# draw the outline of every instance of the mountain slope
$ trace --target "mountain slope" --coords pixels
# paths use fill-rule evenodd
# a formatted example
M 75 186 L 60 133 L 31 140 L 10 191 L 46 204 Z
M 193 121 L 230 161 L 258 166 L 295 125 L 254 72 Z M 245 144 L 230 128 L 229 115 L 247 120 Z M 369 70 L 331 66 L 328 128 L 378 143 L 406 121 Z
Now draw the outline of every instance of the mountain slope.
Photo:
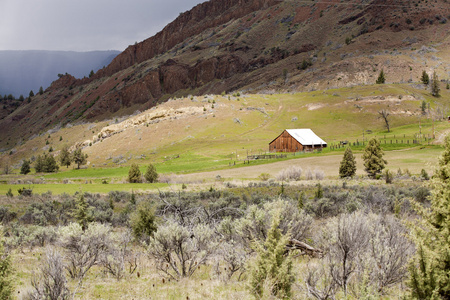
M 91 78 L 77 79 L 70 75 L 63 76 L 49 87 L 44 94 L 34 97 L 30 103 L 25 103 L 7 117 L 0 121 L 0 126 L 9 130 L 0 132 L 1 146 L 5 148 L 7 139 L 26 138 L 49 128 L 75 122 L 112 118 L 150 108 L 172 97 L 213 93 L 232 92 L 238 90 L 255 93 L 281 91 L 306 91 L 374 83 L 381 69 L 385 71 L 388 83 L 417 82 L 423 70 L 431 73 L 435 69 L 441 79 L 449 79 L 450 61 L 449 4 L 444 0 L 414 2 L 403 0 L 363 0 L 358 3 L 334 0 L 325 2 L 317 1 L 212 0 L 197 6 L 190 11 L 182 14 L 155 36 L 141 43 L 131 46 L 118 56 L 105 68 L 100 70 Z

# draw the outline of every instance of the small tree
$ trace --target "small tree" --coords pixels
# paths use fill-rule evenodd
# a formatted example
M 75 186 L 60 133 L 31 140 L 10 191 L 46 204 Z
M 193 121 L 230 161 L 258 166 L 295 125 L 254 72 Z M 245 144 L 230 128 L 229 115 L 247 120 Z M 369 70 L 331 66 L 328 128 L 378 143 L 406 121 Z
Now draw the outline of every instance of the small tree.
M 383 70 L 381 70 L 379 75 L 376 81 L 376 84 L 384 84 L 386 79 L 385 78 L 385 74 Z
M 13 272 L 11 260 L 9 254 L 4 251 L 3 242 L 0 242 L 0 299 L 4 299 L 6 300 L 13 299 L 13 293 L 14 289 L 13 287 L 12 272 Z
M 421 80 L 423 84 L 428 85 L 430 80 L 428 73 L 424 70 L 422 73 Z
M 131 183 L 138 183 L 142 182 L 141 175 L 141 173 L 138 165 L 136 164 L 132 164 L 129 170 L 128 175 L 128 181 Z
M 75 164 L 77 164 L 77 169 L 80 169 L 80 165 L 86 164 L 87 162 L 88 155 L 83 153 L 81 148 L 79 148 L 75 150 L 72 155 L 72 159 Z
M 59 167 L 53 155 L 44 154 L 44 165 L 43 172 L 52 173 L 50 172 L 55 172 L 59 170 Z
M 149 239 L 157 229 L 155 217 L 154 210 L 150 203 L 146 201 L 147 202 L 140 202 L 137 207 L 136 211 L 132 214 L 130 222 L 131 222 L 131 227 L 133 231 L 134 236 L 139 240 L 144 239 L 148 241 Z
M 69 151 L 69 147 L 68 146 L 64 146 L 59 156 L 59 159 L 61 166 L 65 166 L 68 167 L 71 165 L 72 161 L 72 157 Z
M 145 179 L 150 183 L 154 183 L 157 182 L 158 178 L 158 174 L 156 170 L 156 169 L 153 164 L 149 164 L 149 166 L 148 166 L 145 174 L 144 175 Z
M 20 172 L 20 174 L 26 175 L 26 174 L 30 173 L 31 169 L 30 165 L 30 161 L 25 159 L 22 164 Z
M 347 147 L 344 153 L 343 159 L 342 159 L 339 170 L 339 174 L 341 178 L 345 178 L 354 176 L 356 173 L 356 161 L 354 156 L 350 147 Z
M 86 201 L 83 194 L 81 193 L 76 203 L 76 205 L 75 209 L 73 213 L 73 216 L 77 222 L 81 227 L 82 231 L 86 230 L 88 225 L 92 220 L 88 212 L 89 205 Z
M 251 293 L 257 298 L 264 296 L 276 296 L 280 298 L 290 298 L 291 294 L 291 287 L 295 279 L 292 270 L 292 260 L 290 255 L 285 256 L 286 249 L 289 239 L 289 235 L 283 235 L 279 229 L 280 219 L 280 212 L 277 212 L 272 219 L 272 223 L 265 242 L 256 242 L 254 245 L 257 255 L 256 259 L 250 264 L 250 274 L 249 285 Z
M 434 97 L 439 97 L 440 95 L 440 89 L 438 77 L 436 73 L 436 71 L 433 72 L 431 88 L 431 92 Z
M 42 85 L 39 89 L 39 93 L 41 96 L 44 92 Z
M 387 162 L 383 157 L 383 150 L 382 150 L 379 142 L 376 138 L 372 138 L 368 143 L 365 149 L 363 156 L 365 170 L 370 178 L 376 178 L 377 175 L 381 173 L 387 163 Z
M 415 222 L 411 224 L 413 231 L 413 239 L 416 245 L 417 251 L 414 258 L 409 265 L 410 277 L 408 284 L 411 289 L 411 297 L 418 299 L 450 299 L 450 278 L 448 275 L 450 272 L 450 249 L 448 243 L 450 223 L 450 136 L 445 137 L 445 149 L 439 161 L 439 168 L 436 173 L 433 184 L 434 189 L 431 199 L 431 207 L 427 209 L 423 207 L 418 203 L 414 203 L 416 211 L 423 217 L 419 222 Z

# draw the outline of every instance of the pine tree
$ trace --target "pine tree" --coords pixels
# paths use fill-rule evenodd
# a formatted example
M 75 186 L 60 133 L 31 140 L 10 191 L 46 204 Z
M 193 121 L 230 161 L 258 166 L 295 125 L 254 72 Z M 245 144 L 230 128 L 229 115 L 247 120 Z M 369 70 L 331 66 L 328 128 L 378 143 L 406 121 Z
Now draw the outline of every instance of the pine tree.
M 72 161 L 72 157 L 69 151 L 69 150 L 68 146 L 64 146 L 59 156 L 59 159 L 61 166 L 65 166 L 68 167 L 71 165 Z
M 278 212 L 273 215 L 270 229 L 267 234 L 265 242 L 255 243 L 254 245 L 257 255 L 256 259 L 250 266 L 250 272 L 249 287 L 253 295 L 257 298 L 275 296 L 279 298 L 290 298 L 291 294 L 291 287 L 295 279 L 292 270 L 292 260 L 290 255 L 285 255 L 286 245 L 289 241 L 289 237 L 282 234 L 279 228 L 280 220 L 280 213 Z
M 387 163 L 387 162 L 383 157 L 383 150 L 382 150 L 379 142 L 376 138 L 372 138 L 368 143 L 365 149 L 363 156 L 365 170 L 370 178 L 376 178 L 377 175 L 381 173 Z
M 84 232 L 86 230 L 88 225 L 92 220 L 88 213 L 89 204 L 86 201 L 83 194 L 81 194 L 77 200 L 76 207 L 73 213 L 73 216 Z
M 384 84 L 385 82 L 385 75 L 383 70 L 382 69 L 376 81 L 376 84 Z
M 156 170 L 156 169 L 153 164 L 149 164 L 149 166 L 148 166 L 145 174 L 144 175 L 145 179 L 150 183 L 154 183 L 157 182 L 158 178 L 158 174 Z
M 347 147 L 344 153 L 343 159 L 342 159 L 339 170 L 339 174 L 341 178 L 345 178 L 354 176 L 356 173 L 356 161 L 354 156 L 350 147 Z
M 422 73 L 421 80 L 423 84 L 428 85 L 430 80 L 429 77 L 429 76 L 425 70 Z
M 129 170 L 128 177 L 128 181 L 131 183 L 138 183 L 142 182 L 141 175 L 141 173 L 138 165 L 136 164 L 132 164 Z
M 30 173 L 31 169 L 30 165 L 30 161 L 25 159 L 22 164 L 20 172 L 20 174 L 26 175 L 26 174 Z
M 44 92 L 42 85 L 39 89 L 39 93 L 41 96 Z
M 408 284 L 411 289 L 412 297 L 418 299 L 450 299 L 450 249 L 449 245 L 450 227 L 450 135 L 445 138 L 445 149 L 439 161 L 439 167 L 433 181 L 433 190 L 431 200 L 431 207 L 428 209 L 423 207 L 418 203 L 414 203 L 415 209 L 422 218 L 420 222 L 414 222 L 411 226 L 413 230 L 413 238 L 416 244 L 417 252 L 409 267 L 410 277 Z
M 431 92 L 434 97 L 439 97 L 440 95 L 440 89 L 438 77 L 435 71 L 433 72 L 431 88 Z

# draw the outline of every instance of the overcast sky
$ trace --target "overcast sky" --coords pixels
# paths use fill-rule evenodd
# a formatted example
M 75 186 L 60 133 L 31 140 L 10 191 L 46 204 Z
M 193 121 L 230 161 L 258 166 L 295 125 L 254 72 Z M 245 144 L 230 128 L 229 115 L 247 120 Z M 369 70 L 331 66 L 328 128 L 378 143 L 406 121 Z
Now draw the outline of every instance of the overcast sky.
M 199 3 L 207 1 L 205 0 L 55 0 L 0 0 L 0 50 L 66 50 L 81 51 L 104 50 L 118 50 L 123 51 L 127 46 L 143 40 L 154 35 L 177 17 L 182 12 L 189 10 Z

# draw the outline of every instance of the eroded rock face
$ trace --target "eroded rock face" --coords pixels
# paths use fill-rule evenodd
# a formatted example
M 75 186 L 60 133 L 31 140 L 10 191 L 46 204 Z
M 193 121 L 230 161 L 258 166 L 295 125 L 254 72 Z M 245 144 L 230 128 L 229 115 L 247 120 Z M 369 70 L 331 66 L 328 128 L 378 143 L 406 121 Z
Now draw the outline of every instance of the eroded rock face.
M 182 14 L 175 20 L 169 24 L 160 32 L 154 36 L 140 43 L 130 46 L 113 60 L 110 65 L 104 69 L 99 71 L 94 77 L 99 78 L 111 75 L 119 71 L 129 67 L 136 63 L 140 63 L 166 51 L 170 49 L 187 38 L 198 34 L 207 29 L 226 23 L 231 20 L 242 17 L 252 12 L 269 7 L 280 2 L 273 0 L 212 0 L 198 5 L 189 11 Z

